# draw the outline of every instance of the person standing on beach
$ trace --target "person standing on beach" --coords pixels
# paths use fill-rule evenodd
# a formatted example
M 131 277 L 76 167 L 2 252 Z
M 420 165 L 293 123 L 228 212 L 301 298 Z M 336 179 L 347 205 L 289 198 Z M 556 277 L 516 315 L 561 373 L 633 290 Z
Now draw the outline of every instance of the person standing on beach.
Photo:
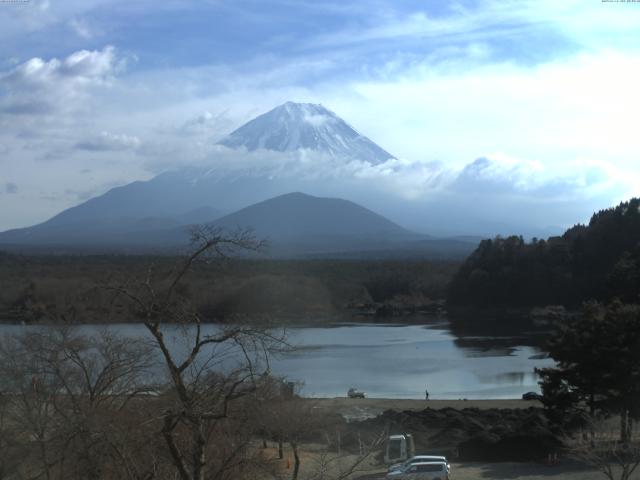
M 425 391 L 425 400 L 429 400 L 429 393 L 427 388 Z

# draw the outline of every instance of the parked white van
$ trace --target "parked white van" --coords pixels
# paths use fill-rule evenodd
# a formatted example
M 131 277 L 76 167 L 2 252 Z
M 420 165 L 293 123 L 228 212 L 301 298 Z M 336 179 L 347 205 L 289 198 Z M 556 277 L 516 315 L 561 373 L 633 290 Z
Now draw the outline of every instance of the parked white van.
M 412 434 L 400 434 L 388 436 L 385 449 L 384 462 L 387 464 L 395 464 L 403 462 L 412 457 L 415 456 L 415 446 Z

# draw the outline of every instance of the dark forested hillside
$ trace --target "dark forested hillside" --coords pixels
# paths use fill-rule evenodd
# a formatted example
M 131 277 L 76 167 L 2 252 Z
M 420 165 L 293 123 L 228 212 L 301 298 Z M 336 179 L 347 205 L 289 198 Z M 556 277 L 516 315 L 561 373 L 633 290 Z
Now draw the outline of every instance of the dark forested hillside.
M 576 305 L 587 299 L 609 300 L 616 297 L 628 302 L 637 302 L 640 295 L 640 198 L 634 198 L 615 207 L 599 211 L 593 215 L 588 225 L 577 225 L 569 229 L 560 237 L 552 237 L 547 240 L 533 239 L 530 243 L 516 236 L 483 241 L 461 267 L 450 284 L 448 295 L 450 303 L 462 305 L 487 306 L 526 306 L 554 304 Z

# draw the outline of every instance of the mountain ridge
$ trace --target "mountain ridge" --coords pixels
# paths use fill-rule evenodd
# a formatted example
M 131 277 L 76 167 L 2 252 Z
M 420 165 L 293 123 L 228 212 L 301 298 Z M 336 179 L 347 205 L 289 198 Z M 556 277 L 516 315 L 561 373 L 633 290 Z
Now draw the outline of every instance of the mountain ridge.
M 207 223 L 211 227 L 218 227 L 232 234 L 236 229 L 252 229 L 256 238 L 267 240 L 268 248 L 260 254 L 275 258 L 374 258 L 378 256 L 382 258 L 459 258 L 470 252 L 476 245 L 451 239 L 437 239 L 410 231 L 382 216 L 354 202 L 338 198 L 313 196 L 300 192 L 291 192 L 249 206 Z M 75 229 L 68 225 L 55 225 L 47 233 L 51 250 L 66 252 L 78 251 L 107 253 L 111 252 L 140 253 L 173 253 L 184 250 L 188 245 L 192 225 L 170 226 L 150 217 L 148 221 L 149 228 L 137 228 L 135 223 L 127 231 L 114 233 L 107 228 L 87 231 L 83 228 Z M 20 250 L 20 246 L 0 233 L 0 246 L 12 251 Z M 23 242 L 23 247 L 41 251 L 47 244 L 43 242 Z M 66 230 L 66 237 L 55 236 Z M 154 221 L 157 228 L 152 228 Z

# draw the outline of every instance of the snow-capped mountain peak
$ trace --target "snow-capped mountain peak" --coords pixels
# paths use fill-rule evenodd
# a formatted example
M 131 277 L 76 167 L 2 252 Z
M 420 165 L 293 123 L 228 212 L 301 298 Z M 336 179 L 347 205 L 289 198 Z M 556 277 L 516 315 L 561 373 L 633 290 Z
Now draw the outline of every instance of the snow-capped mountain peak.
M 338 157 L 361 160 L 374 164 L 378 164 L 395 157 L 361 134 L 330 110 L 319 104 L 287 102 L 255 118 L 234 131 L 218 143 L 231 148 L 244 148 L 250 151 L 261 149 L 284 152 L 306 149 Z

